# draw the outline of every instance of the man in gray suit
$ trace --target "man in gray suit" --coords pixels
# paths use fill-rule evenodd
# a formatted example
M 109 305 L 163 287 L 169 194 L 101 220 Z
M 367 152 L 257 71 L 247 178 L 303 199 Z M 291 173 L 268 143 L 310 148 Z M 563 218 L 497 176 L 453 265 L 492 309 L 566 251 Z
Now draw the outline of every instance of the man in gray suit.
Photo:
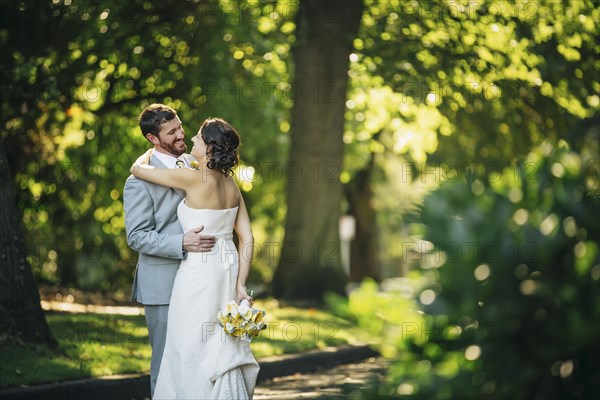
M 128 245 L 139 254 L 132 291 L 131 300 L 141 303 L 145 306 L 145 314 L 152 350 L 151 373 L 151 391 L 153 395 L 164 348 L 167 328 L 167 318 L 170 299 L 174 281 L 181 260 L 186 257 L 187 252 L 204 252 L 212 250 L 215 242 L 215 237 L 201 234 L 203 225 L 184 233 L 177 218 L 177 207 L 186 194 L 182 191 L 154 184 L 129 176 L 124 186 L 124 206 L 126 230 Z M 154 145 L 154 152 L 149 164 L 159 168 L 179 168 L 188 166 L 195 159 L 186 153 L 187 147 L 184 141 L 185 133 L 180 120 L 174 109 L 162 104 L 152 104 L 145 109 L 140 116 L 140 128 L 145 138 Z

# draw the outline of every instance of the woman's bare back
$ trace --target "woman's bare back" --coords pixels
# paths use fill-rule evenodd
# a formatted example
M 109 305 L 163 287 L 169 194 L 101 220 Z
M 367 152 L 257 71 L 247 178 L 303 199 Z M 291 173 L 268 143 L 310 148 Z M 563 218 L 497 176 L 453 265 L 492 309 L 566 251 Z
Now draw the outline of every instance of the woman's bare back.
M 241 196 L 240 192 L 233 178 L 216 171 L 197 171 L 198 179 L 188 188 L 186 188 L 186 198 L 185 202 L 188 207 L 199 209 L 224 209 L 233 208 L 239 205 Z

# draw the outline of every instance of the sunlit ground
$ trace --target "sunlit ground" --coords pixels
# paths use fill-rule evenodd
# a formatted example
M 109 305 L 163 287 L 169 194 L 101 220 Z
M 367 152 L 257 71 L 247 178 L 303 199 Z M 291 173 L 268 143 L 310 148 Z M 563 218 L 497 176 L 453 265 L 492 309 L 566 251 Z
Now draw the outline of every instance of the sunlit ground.
M 382 381 L 389 362 L 382 358 L 371 358 L 359 363 L 338 366 L 329 370 L 312 373 L 298 374 L 275 378 L 259 384 L 254 393 L 254 400 L 281 399 L 288 399 L 293 400 L 301 398 L 306 399 L 322 398 L 323 395 L 329 398 L 339 398 L 345 394 L 360 390 L 369 384 Z
M 151 354 L 143 306 L 113 306 L 76 303 L 74 296 L 64 296 L 60 301 L 47 298 L 41 302 L 53 334 L 60 344 L 60 352 L 52 352 L 42 347 L 32 346 L 6 347 L 0 350 L 0 388 L 18 385 L 31 385 L 49 382 L 124 374 L 148 373 Z M 257 359 L 315 349 L 327 349 L 333 346 L 363 343 L 362 331 L 349 322 L 321 309 L 283 306 L 275 299 L 256 300 L 255 306 L 268 312 L 266 318 L 268 326 L 250 345 Z
M 144 315 L 144 308 L 140 306 L 107 306 L 88 304 L 81 304 L 65 301 L 54 301 L 42 300 L 41 303 L 42 309 L 46 311 L 53 311 L 69 313 L 85 313 L 129 315 Z

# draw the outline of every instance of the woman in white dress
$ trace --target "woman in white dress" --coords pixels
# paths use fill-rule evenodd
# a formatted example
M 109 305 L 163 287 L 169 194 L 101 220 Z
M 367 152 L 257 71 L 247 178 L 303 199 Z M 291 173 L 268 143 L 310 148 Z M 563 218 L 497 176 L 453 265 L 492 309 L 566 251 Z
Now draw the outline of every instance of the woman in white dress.
M 130 171 L 137 177 L 158 184 L 186 191 L 186 197 L 178 206 L 178 217 L 184 232 L 199 225 L 204 225 L 204 233 L 217 237 L 214 250 L 207 253 L 188 253 L 187 258 L 182 261 L 175 280 L 169 308 L 166 342 L 153 399 L 252 399 L 259 368 L 247 342 L 228 336 L 217 323 L 217 313 L 230 301 L 253 300 L 248 296 L 246 286 L 254 245 L 249 216 L 239 189 L 232 177 L 232 169 L 238 162 L 239 135 L 231 125 L 220 119 L 213 118 L 205 120 L 197 135 L 192 138 L 193 146 L 191 153 L 199 162 L 196 168 L 156 169 L 149 165 L 152 149 L 136 160 Z M 234 228 L 239 240 L 239 252 L 235 247 L 232 234 Z

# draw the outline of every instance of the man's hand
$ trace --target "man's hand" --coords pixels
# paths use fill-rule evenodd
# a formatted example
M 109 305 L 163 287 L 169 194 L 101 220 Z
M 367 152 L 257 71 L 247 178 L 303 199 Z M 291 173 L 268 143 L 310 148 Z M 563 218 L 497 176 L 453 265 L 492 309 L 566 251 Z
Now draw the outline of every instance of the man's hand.
M 214 236 L 199 234 L 204 228 L 204 226 L 199 226 L 201 227 L 194 228 L 184 234 L 183 239 L 183 249 L 189 252 L 208 252 L 212 250 L 215 244 L 215 238 Z

